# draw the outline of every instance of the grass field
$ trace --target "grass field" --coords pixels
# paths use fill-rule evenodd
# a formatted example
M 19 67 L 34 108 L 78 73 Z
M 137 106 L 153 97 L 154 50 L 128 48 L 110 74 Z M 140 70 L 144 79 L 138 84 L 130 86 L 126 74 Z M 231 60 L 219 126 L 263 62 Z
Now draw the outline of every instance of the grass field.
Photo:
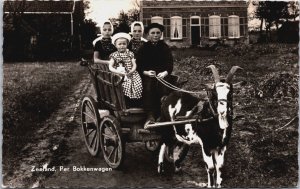
M 39 125 L 43 121 L 57 108 L 60 102 L 73 86 L 80 81 L 83 73 L 87 72 L 75 62 L 44 62 L 42 63 L 8 63 L 3 65 L 4 78 L 3 91 L 3 150 L 4 160 L 6 156 L 14 155 L 27 141 L 32 139 L 35 131 Z

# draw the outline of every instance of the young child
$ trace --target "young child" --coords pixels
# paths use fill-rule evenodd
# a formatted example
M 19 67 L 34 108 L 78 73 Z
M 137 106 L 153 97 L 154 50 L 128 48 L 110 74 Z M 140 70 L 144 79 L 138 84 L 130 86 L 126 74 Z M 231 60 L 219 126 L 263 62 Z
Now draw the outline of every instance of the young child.
M 142 86 L 142 82 L 141 78 L 139 74 L 136 70 L 136 63 L 133 52 L 129 51 L 127 47 L 131 38 L 129 34 L 120 32 L 112 36 L 112 42 L 118 50 L 110 55 L 109 67 L 110 71 L 124 76 L 124 80 L 122 84 L 125 97 L 126 105 L 130 107 L 140 107 L 141 103 L 142 93 L 143 88 Z

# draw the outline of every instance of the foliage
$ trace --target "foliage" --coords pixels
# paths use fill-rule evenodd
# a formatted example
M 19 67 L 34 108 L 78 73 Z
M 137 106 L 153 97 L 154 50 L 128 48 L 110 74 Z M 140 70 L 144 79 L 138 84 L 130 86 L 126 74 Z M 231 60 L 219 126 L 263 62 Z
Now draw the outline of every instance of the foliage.
M 83 23 L 80 28 L 80 30 L 82 46 L 83 49 L 90 49 L 94 46 L 92 46 L 92 41 L 96 38 L 97 30 L 96 23 L 91 19 L 85 19 Z
M 298 77 L 289 73 L 282 73 L 278 74 L 274 74 L 268 75 L 265 79 L 260 82 L 257 89 L 256 88 L 257 93 L 256 94 L 258 98 L 281 98 L 288 97 L 297 98 L 298 94 Z
M 120 11 L 120 12 L 117 19 L 115 20 L 118 24 L 115 30 L 115 33 L 122 32 L 129 33 L 130 31 L 130 26 L 134 21 L 138 21 L 139 19 L 140 10 L 136 8 L 134 8 L 129 10 L 127 11 L 129 12 Z
M 209 64 L 215 64 L 224 77 L 232 65 L 237 65 L 245 69 L 236 72 L 233 82 L 233 84 L 244 80 L 245 84 L 234 87 L 234 123 L 232 135 L 225 158 L 224 173 L 224 187 L 235 188 L 254 187 L 296 187 L 298 178 L 298 122 L 294 122 L 284 129 L 275 131 L 290 121 L 294 116 L 298 115 L 298 54 L 298 50 L 297 45 L 283 44 L 259 44 L 251 46 L 245 45 L 229 48 L 216 48 L 216 56 L 204 56 L 203 54 L 199 57 L 200 50 L 190 53 L 190 49 L 183 50 L 179 49 L 172 50 L 174 55 L 180 53 L 183 58 L 176 58 L 174 72 L 182 78 L 188 79 L 188 81 L 184 86 L 185 89 L 196 91 L 203 89 L 203 84 L 212 83 L 213 81 L 211 70 L 204 68 Z M 196 157 L 201 156 L 201 152 L 198 148 L 194 148 L 185 162 L 185 166 L 189 171 L 191 175 L 200 175 L 199 166 L 204 169 L 205 165 L 196 165 L 200 161 Z M 287 58 L 286 54 L 289 54 L 289 64 L 285 63 Z M 260 89 L 263 93 L 263 96 L 259 96 Z M 231 52 L 240 52 L 238 55 Z M 290 60 L 296 60 L 292 63 Z M 205 176 L 205 170 L 202 175 Z
M 283 19 L 284 20 L 288 21 L 289 18 L 295 18 L 298 14 L 298 12 L 299 8 L 297 3 L 293 1 L 288 2 L 282 1 L 259 1 L 257 5 L 257 1 L 253 3 L 258 6 L 255 12 L 255 17 L 261 20 L 260 30 L 260 34 L 262 38 L 263 23 L 265 20 L 265 23 L 267 39 L 271 39 L 271 35 L 270 31 L 272 26 L 275 24 L 277 30 L 277 32 L 279 28 L 279 24 L 283 23 Z
M 288 9 L 290 14 L 289 13 L 289 18 L 292 18 L 295 22 L 296 17 L 299 16 L 299 2 L 297 1 L 290 1 L 288 5 Z

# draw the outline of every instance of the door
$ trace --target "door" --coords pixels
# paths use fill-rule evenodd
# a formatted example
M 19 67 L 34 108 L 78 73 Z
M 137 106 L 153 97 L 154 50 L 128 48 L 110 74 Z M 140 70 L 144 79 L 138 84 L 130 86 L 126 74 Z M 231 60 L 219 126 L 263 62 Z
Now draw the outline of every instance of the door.
M 191 26 L 191 39 L 192 45 L 200 45 L 200 26 Z
M 200 28 L 201 25 L 200 20 L 200 16 L 191 16 L 190 21 L 191 31 L 190 29 L 191 33 L 191 45 L 194 46 L 200 45 L 200 39 L 201 35 Z

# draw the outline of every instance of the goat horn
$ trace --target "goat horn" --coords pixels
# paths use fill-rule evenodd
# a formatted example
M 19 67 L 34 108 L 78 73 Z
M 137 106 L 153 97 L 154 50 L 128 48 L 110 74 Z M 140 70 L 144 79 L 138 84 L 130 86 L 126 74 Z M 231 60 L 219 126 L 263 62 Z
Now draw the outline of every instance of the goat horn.
M 220 82 L 220 77 L 218 71 L 214 65 L 211 65 L 207 66 L 207 68 L 211 68 L 211 70 L 212 70 L 215 82 L 215 83 Z
M 226 78 L 226 83 L 230 83 L 234 75 L 234 74 L 237 70 L 238 69 L 244 69 L 238 66 L 233 66 L 228 74 Z

